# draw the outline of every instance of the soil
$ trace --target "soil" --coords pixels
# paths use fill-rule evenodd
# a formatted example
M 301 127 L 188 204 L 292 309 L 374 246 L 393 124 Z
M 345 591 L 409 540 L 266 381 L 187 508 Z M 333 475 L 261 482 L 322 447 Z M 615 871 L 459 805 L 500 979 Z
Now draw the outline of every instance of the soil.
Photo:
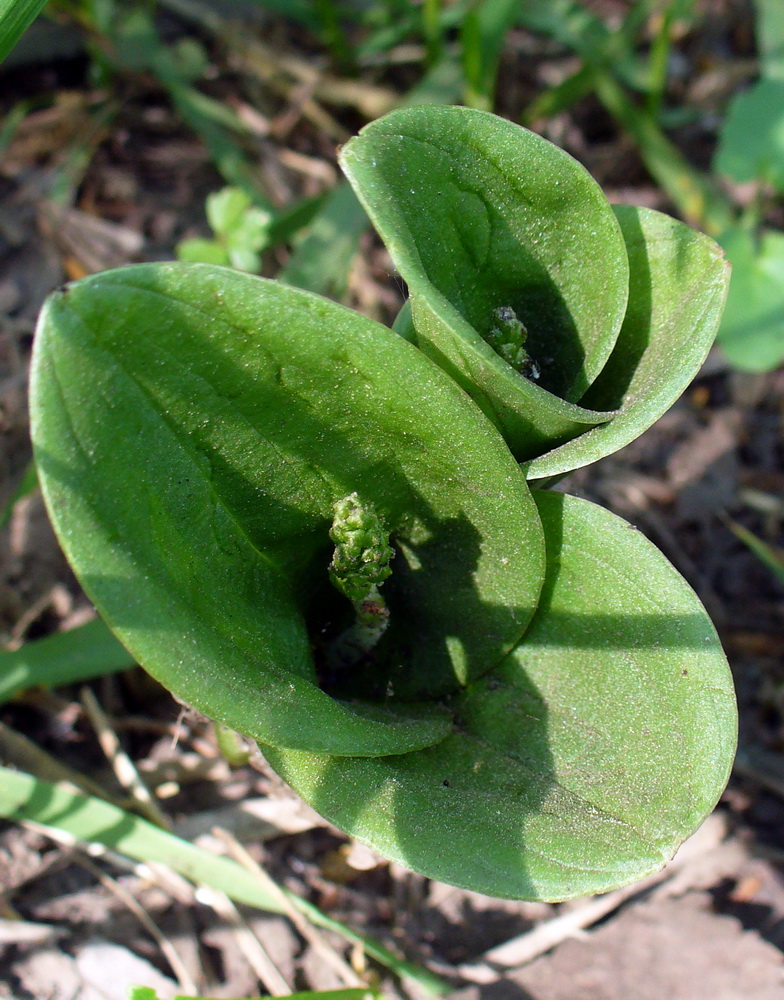
M 331 914 L 447 977 L 457 997 L 502 1000 L 773 1000 L 784 995 L 784 668 L 784 587 L 730 531 L 730 519 L 779 546 L 784 533 L 784 370 L 755 376 L 732 371 L 715 349 L 697 380 L 664 418 L 622 452 L 567 478 L 562 488 L 597 501 L 633 522 L 657 544 L 701 596 L 719 630 L 736 680 L 742 732 L 737 768 L 710 828 L 688 860 L 589 919 L 591 900 L 555 906 L 494 900 L 427 880 L 384 861 L 327 826 L 258 761 L 231 771 L 217 752 L 206 721 L 189 715 L 138 670 L 91 685 L 111 724 L 178 833 L 206 838 L 215 825 L 232 829 L 276 879 Z M 202 142 L 182 123 L 154 79 L 123 72 L 99 84 L 78 32 L 64 31 L 45 43 L 46 60 L 29 53 L 0 76 L 0 105 L 7 114 L 24 98 L 30 109 L 3 147 L 0 162 L 0 510 L 13 497 L 30 459 L 26 405 L 27 374 L 35 319 L 45 295 L 64 281 L 123 262 L 171 257 L 177 240 L 205 232 L 203 197 L 223 185 Z M 237 997 L 266 993 L 234 917 L 180 886 L 172 887 L 52 840 L 32 828 L 0 826 L 0 996 L 54 1000 L 125 997 L 128 983 L 148 983 L 165 997 L 182 990 L 145 914 L 174 945 L 195 988 L 203 995 Z M 210 94 L 231 104 L 252 125 L 248 142 L 276 203 L 324 190 L 336 177 L 335 145 L 365 121 L 357 106 L 328 107 L 320 120 L 300 86 L 277 90 L 250 83 L 212 39 Z M 80 624 L 93 613 L 59 550 L 37 492 L 18 502 L 0 536 L 0 637 L 9 647 Z M 750 4 L 724 0 L 708 4 L 676 46 L 667 101 L 699 112 L 671 133 L 691 162 L 707 167 L 720 111 L 730 93 L 755 72 Z M 674 211 L 647 173 L 633 144 L 591 97 L 541 124 L 541 131 L 585 163 L 611 199 Z M 26 694 L 0 709 L 0 721 L 27 735 L 59 762 L 118 792 L 77 688 Z M 573 56 L 522 31 L 514 31 L 500 68 L 499 111 L 514 119 L 537 93 L 576 68 Z M 285 918 L 244 911 L 242 917 L 256 934 L 289 989 L 330 989 L 344 984 L 330 963 Z M 400 304 L 401 292 L 383 247 L 369 234 L 350 277 L 345 303 L 389 322 Z M 277 51 L 314 61 L 315 41 L 281 21 L 265 21 Z M 369 964 L 387 997 L 419 997 L 418 987 Z M 626 5 L 608 1 L 589 5 L 614 24 Z M 505 961 L 494 960 L 498 946 L 533 933 Z M 285 249 L 267 256 L 264 272 L 274 275 L 286 261 Z M 403 88 L 409 67 L 372 83 Z M 186 26 L 167 14 L 164 27 L 176 39 Z M 38 939 L 23 940 L 21 928 L 34 925 Z M 343 956 L 343 942 L 328 936 L 328 945 Z M 347 956 L 362 973 L 362 955 Z

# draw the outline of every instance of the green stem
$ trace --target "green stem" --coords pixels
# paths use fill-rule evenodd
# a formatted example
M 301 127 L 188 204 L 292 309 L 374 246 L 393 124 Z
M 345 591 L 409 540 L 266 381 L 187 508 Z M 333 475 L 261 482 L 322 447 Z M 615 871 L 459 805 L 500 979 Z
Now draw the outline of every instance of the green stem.
M 328 660 L 331 667 L 338 669 L 354 666 L 367 656 L 377 644 L 389 625 L 389 611 L 383 598 L 374 586 L 365 599 L 354 603 L 356 618 L 355 622 L 338 636 L 331 645 L 328 652 Z

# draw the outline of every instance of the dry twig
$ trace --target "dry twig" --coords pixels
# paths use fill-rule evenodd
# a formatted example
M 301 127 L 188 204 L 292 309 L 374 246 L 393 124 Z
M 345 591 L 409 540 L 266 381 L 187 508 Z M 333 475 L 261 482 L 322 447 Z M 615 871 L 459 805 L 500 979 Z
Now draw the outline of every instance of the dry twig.
M 242 917 L 236 907 L 225 893 L 203 885 L 196 891 L 196 897 L 199 901 L 208 905 L 228 924 L 235 929 L 237 944 L 265 988 L 272 996 L 285 996 L 291 993 L 291 988 L 262 943 Z
M 170 829 L 170 823 L 153 798 L 130 758 L 124 751 L 116 734 L 110 726 L 108 718 L 99 705 L 91 690 L 85 686 L 81 693 L 81 701 L 94 728 L 100 745 L 110 763 L 121 786 L 128 790 L 140 812 L 156 825 L 164 829 Z
M 303 939 L 309 943 L 325 963 L 329 965 L 347 986 L 362 986 L 366 985 L 328 943 L 316 928 L 307 921 L 295 908 L 280 888 L 249 854 L 239 842 L 227 832 L 216 828 L 212 833 L 221 840 L 232 857 L 259 878 L 263 885 L 279 902 L 285 913 Z
M 196 995 L 199 991 L 186 966 L 173 944 L 163 933 L 144 908 L 121 884 L 104 872 L 85 855 L 74 854 L 74 860 L 89 871 L 107 890 L 117 897 L 136 918 L 156 943 L 172 969 L 183 993 Z

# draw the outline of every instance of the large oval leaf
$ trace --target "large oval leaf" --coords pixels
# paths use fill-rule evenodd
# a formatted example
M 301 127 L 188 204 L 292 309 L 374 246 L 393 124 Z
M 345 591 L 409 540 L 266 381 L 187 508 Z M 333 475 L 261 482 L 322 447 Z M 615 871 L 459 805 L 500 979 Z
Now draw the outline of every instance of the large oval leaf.
M 627 246 L 630 270 L 629 304 L 621 332 L 608 364 L 580 402 L 590 408 L 618 410 L 611 420 L 531 461 L 526 468 L 529 479 L 538 479 L 560 474 L 588 464 L 619 450 L 653 424 L 678 398 L 698 372 L 714 340 L 722 312 L 729 280 L 729 268 L 717 243 L 680 222 L 653 210 L 628 206 L 614 207 Z
M 285 747 L 352 755 L 402 753 L 440 739 L 448 728 L 443 707 L 400 704 L 386 688 L 393 677 L 398 695 L 452 690 L 487 671 L 517 642 L 535 607 L 543 575 L 543 539 L 536 509 L 516 465 L 491 425 L 448 377 L 393 332 L 323 298 L 225 269 L 196 265 L 142 265 L 96 276 L 59 291 L 47 302 L 37 335 L 32 384 L 33 437 L 45 498 L 66 554 L 104 618 L 139 661 L 179 697 L 245 734 Z M 320 689 L 311 649 L 335 604 L 328 596 L 329 530 L 333 502 L 355 491 L 378 507 L 400 551 L 388 590 L 392 617 L 378 703 L 339 700 Z
M 292 786 L 332 822 L 390 857 L 432 877 L 493 895 L 554 900 L 603 891 L 639 878 L 661 867 L 713 807 L 728 777 L 735 744 L 735 705 L 728 668 L 714 629 L 695 594 L 659 552 L 627 522 L 590 503 L 559 494 L 535 493 L 546 532 L 548 571 L 539 609 L 517 650 L 452 704 L 456 719 L 453 735 L 434 747 L 394 758 L 348 759 L 263 749 L 272 764 Z
M 511 307 L 529 330 L 527 347 L 541 369 L 537 383 L 515 376 L 519 391 L 517 406 L 536 427 L 540 408 L 543 420 L 552 420 L 562 400 L 577 401 L 602 368 L 618 336 L 626 305 L 628 272 L 624 245 L 612 212 L 598 185 L 574 159 L 542 138 L 492 114 L 458 107 L 420 107 L 396 111 L 365 127 L 342 151 L 341 163 L 409 287 L 415 307 L 420 299 L 424 315 L 437 317 L 416 330 L 421 347 L 449 365 L 451 374 L 466 385 L 488 413 L 497 409 L 495 383 L 510 392 L 501 375 L 504 364 L 483 342 L 498 307 Z M 565 409 L 559 416 L 585 426 L 607 418 Z M 515 453 L 527 451 L 525 440 L 512 439 L 520 429 L 501 425 Z M 480 381 L 475 377 L 481 369 L 489 369 Z

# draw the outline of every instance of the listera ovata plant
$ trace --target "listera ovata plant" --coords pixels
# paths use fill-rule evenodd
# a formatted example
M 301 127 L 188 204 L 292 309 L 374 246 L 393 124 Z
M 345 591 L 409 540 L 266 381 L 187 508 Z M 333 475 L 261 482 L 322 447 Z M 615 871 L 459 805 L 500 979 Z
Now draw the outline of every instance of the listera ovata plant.
M 91 276 L 51 295 L 35 338 L 31 420 L 37 461 L 51 517 L 74 569 L 104 618 L 142 665 L 184 701 L 256 741 L 273 767 L 326 818 L 379 851 L 429 876 L 490 894 L 553 900 L 610 889 L 659 868 L 712 808 L 726 782 L 735 742 L 735 706 L 727 665 L 712 625 L 695 594 L 655 548 L 629 524 L 591 503 L 544 488 L 549 480 L 615 451 L 657 420 L 695 375 L 714 337 L 726 290 L 727 269 L 714 242 L 655 210 L 610 205 L 583 167 L 540 137 L 488 113 L 453 107 L 419 107 L 392 113 L 368 126 L 342 150 L 342 164 L 411 293 L 393 331 L 324 298 L 209 264 L 151 263 Z

